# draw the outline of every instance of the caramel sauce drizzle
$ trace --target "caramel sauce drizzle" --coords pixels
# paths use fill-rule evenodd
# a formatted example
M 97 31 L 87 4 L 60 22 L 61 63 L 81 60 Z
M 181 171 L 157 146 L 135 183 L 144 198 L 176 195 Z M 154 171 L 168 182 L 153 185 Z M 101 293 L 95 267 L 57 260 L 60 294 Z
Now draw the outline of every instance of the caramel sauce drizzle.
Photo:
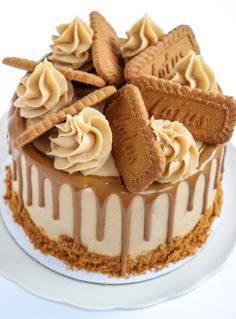
M 214 183 L 214 189 L 217 189 L 218 184 L 220 177 L 221 173 L 222 174 L 224 170 L 224 163 L 226 152 L 226 145 L 225 145 L 220 157 L 218 157 L 216 158 L 217 162 L 217 166 L 215 178 Z
M 192 211 L 194 207 L 194 201 L 195 189 L 198 178 L 199 177 L 198 174 L 195 174 L 193 178 L 192 176 L 192 182 L 188 182 L 189 193 L 188 200 L 187 209 L 188 211 Z
M 144 227 L 144 236 L 143 236 L 145 241 L 150 241 L 151 238 L 152 216 L 153 209 L 154 203 L 157 198 L 156 194 L 151 194 L 153 195 L 146 196 L 144 199 L 145 214 Z
M 16 159 L 17 174 L 18 188 L 19 201 L 19 205 L 18 209 L 21 210 L 23 207 L 23 185 L 22 168 L 21 158 L 19 155 Z
M 98 241 L 102 241 L 104 239 L 104 235 L 105 215 L 106 208 L 108 200 L 108 198 L 107 198 L 101 202 L 100 201 L 96 195 L 97 213 L 97 222 L 96 237 Z
M 126 200 L 124 200 L 121 202 L 122 212 L 122 241 L 121 260 L 121 273 L 124 277 L 126 273 L 126 271 L 128 256 L 130 240 L 131 216 L 131 204 L 132 202 L 126 198 Z
M 53 212 L 53 219 L 55 220 L 59 219 L 59 199 L 60 189 L 60 185 L 57 183 L 53 181 L 52 184 L 52 196 Z
M 74 252 L 78 252 L 80 246 L 81 230 L 81 192 L 75 192 L 72 188 L 73 204 L 74 217 L 73 222 L 73 238 L 74 236 L 73 250 Z
M 45 206 L 45 202 L 44 187 L 45 177 L 39 174 L 38 175 L 38 205 L 39 207 L 43 207 Z
M 173 187 L 173 191 L 168 193 L 169 200 L 169 204 L 168 221 L 167 234 L 167 238 L 166 242 L 169 243 L 170 243 L 173 237 L 174 220 L 175 216 L 176 197 L 177 188 L 176 186 L 174 189 Z
M 32 166 L 31 163 L 27 162 L 26 163 L 26 183 L 27 198 L 26 200 L 27 206 L 32 206 L 32 191 L 31 174 L 31 170 Z
M 22 208 L 23 190 L 23 182 L 21 162 L 21 156 L 24 155 L 26 161 L 27 205 L 32 205 L 32 196 L 31 173 L 32 165 L 35 165 L 38 171 L 38 204 L 41 208 L 45 205 L 44 190 L 44 184 L 46 177 L 51 181 L 52 189 L 53 219 L 60 219 L 59 210 L 59 198 L 60 188 L 65 182 L 71 186 L 73 203 L 73 231 L 74 243 L 73 247 L 74 251 L 78 251 L 81 243 L 81 191 L 91 186 L 97 198 L 97 240 L 102 241 L 104 238 L 104 233 L 107 201 L 110 195 L 117 194 L 121 202 L 122 222 L 121 274 L 126 275 L 126 271 L 129 249 L 131 220 L 132 202 L 136 195 L 131 193 L 127 192 L 120 178 L 116 177 L 84 176 L 79 173 L 70 175 L 62 171 L 55 170 L 53 164 L 53 160 L 41 153 L 31 144 L 26 145 L 20 150 L 16 150 L 12 143 L 11 147 L 13 162 L 13 179 L 17 177 L 18 185 L 18 192 Z M 203 202 L 203 213 L 206 209 L 208 200 L 210 173 L 213 159 L 216 159 L 217 163 L 215 182 L 215 187 L 217 187 L 218 180 L 223 169 L 225 150 L 225 146 L 217 146 L 204 145 L 200 152 L 199 167 L 195 174 L 194 174 L 186 180 L 189 188 L 188 211 L 193 210 L 194 203 L 195 187 L 199 176 L 204 173 L 205 179 L 205 186 Z M 144 216 L 144 240 L 148 242 L 151 238 L 153 205 L 161 194 L 166 193 L 169 199 L 167 242 L 171 241 L 173 237 L 173 228 L 175 215 L 176 195 L 179 183 L 174 184 L 167 184 L 153 183 L 148 189 L 139 194 L 143 199 L 145 208 Z M 16 136 L 25 129 L 24 120 L 19 116 L 18 109 L 12 107 L 9 118 L 9 126 L 8 126 L 10 142 L 13 142 Z

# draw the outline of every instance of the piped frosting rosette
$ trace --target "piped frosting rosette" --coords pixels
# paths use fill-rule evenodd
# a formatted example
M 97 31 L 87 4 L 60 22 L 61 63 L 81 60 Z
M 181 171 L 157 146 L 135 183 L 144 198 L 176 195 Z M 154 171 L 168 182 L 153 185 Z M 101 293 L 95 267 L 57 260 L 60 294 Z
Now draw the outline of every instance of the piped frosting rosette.
M 25 118 L 31 120 L 39 120 L 44 117 L 56 112 L 65 107 L 71 104 L 73 97 L 73 88 L 71 82 L 66 79 L 59 71 L 55 69 L 51 62 L 48 62 L 46 58 L 42 63 L 39 63 L 31 74 L 28 74 L 22 78 L 16 90 L 16 91 L 18 97 L 13 106 L 20 108 L 20 115 Z
M 54 157 L 54 166 L 56 169 L 63 170 L 71 174 L 76 172 L 80 172 L 84 175 L 93 174 L 104 165 L 111 152 L 112 144 L 112 133 L 108 122 L 102 113 L 93 108 L 87 107 L 82 110 L 79 114 L 74 116 L 68 115 L 67 116 L 66 122 L 57 125 L 57 131 L 56 136 L 50 136 L 51 144 L 51 150 L 48 154 Z
M 151 127 L 152 127 L 157 140 L 160 144 L 163 150 L 166 160 L 166 164 L 164 172 L 157 182 L 164 183 L 175 183 L 185 179 L 193 173 L 198 165 L 199 155 L 199 151 L 196 143 L 193 138 L 191 134 L 183 125 L 183 124 L 177 121 L 172 122 L 168 120 L 156 120 L 153 116 L 151 119 Z
M 217 93 L 218 89 L 217 83 L 214 74 L 207 64 L 206 64 L 201 56 L 196 54 L 192 49 L 185 57 L 178 61 L 173 70 L 170 74 L 168 78 L 169 80 L 177 82 L 183 85 L 186 85 L 192 88 L 198 88 L 206 92 L 210 92 Z
M 51 36 L 54 44 L 50 46 L 52 50 L 52 54 L 49 59 L 58 64 L 72 67 L 74 70 L 79 68 L 91 60 L 91 56 L 90 49 L 92 44 L 93 38 L 93 30 L 80 18 L 77 17 L 69 23 L 60 25 L 56 28 L 59 34 L 60 35 Z
M 154 44 L 161 40 L 164 34 L 161 28 L 152 21 L 148 15 L 145 15 L 145 16 L 133 25 L 130 31 L 126 32 L 128 37 L 121 49 L 123 57 L 128 59 L 134 57 L 149 46 Z

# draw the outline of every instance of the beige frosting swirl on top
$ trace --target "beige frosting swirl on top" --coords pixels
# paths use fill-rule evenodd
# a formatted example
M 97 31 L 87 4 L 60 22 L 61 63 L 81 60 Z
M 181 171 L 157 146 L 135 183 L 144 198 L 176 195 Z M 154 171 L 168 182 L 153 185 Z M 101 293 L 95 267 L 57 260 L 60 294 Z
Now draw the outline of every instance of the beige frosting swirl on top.
M 124 45 L 121 48 L 122 54 L 124 58 L 131 58 L 133 57 L 145 49 L 149 46 L 154 44 L 158 42 L 158 40 L 161 40 L 164 34 L 164 33 L 161 28 L 152 21 L 148 15 L 146 15 L 133 25 L 130 31 L 126 32 L 128 38 Z
M 216 93 L 218 89 L 215 77 L 212 71 L 209 67 L 203 60 L 203 59 L 200 55 L 196 55 L 195 51 L 190 50 L 190 51 L 187 55 L 177 62 L 174 69 L 170 74 L 168 78 L 170 80 L 180 83 L 180 84 L 189 86 L 192 88 L 197 88 L 201 89 L 205 91 Z
M 167 120 L 157 120 L 152 116 L 151 122 L 151 126 L 153 129 L 156 136 L 156 140 L 160 143 L 166 158 L 166 165 L 165 170 L 163 174 L 158 180 L 158 182 L 165 183 L 175 183 L 185 179 L 193 173 L 198 165 L 199 155 L 199 151 L 197 146 L 190 132 L 183 125 L 183 124 L 177 121 L 172 122 Z
M 39 63 L 31 74 L 27 75 L 21 79 L 20 83 L 17 88 L 16 91 L 18 97 L 15 102 L 13 106 L 20 108 L 20 115 L 25 118 L 29 119 L 33 119 L 37 118 L 39 120 L 43 117 L 56 112 L 66 106 L 70 105 L 72 101 L 73 97 L 73 88 L 71 83 L 56 69 L 54 67 L 51 62 L 48 62 L 46 58 L 42 63 Z
M 47 154 L 54 156 L 54 166 L 56 169 L 63 170 L 69 173 L 80 172 L 84 175 L 94 174 L 96 171 L 104 165 L 111 151 L 112 145 L 112 133 L 108 122 L 102 113 L 93 108 L 87 107 L 82 110 L 79 114 L 74 116 L 68 115 L 67 116 L 66 122 L 57 125 L 57 136 L 50 136 L 51 144 L 51 151 Z
M 68 24 L 62 24 L 56 27 L 59 34 L 58 36 L 51 36 L 54 43 L 51 47 L 53 53 L 50 58 L 51 60 L 60 64 L 64 64 L 73 68 L 77 69 L 83 65 L 91 59 L 91 55 L 89 51 L 91 47 L 93 39 L 93 31 L 84 21 L 77 17 Z

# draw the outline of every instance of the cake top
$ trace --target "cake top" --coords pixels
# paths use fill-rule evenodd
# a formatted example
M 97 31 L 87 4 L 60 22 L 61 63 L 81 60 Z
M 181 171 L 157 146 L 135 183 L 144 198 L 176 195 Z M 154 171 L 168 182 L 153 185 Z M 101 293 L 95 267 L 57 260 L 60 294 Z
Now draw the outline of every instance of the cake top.
M 120 175 L 128 191 L 135 193 L 143 192 L 151 183 L 175 183 L 185 179 L 194 173 L 198 166 L 201 144 L 206 143 L 216 145 L 226 143 L 232 135 L 236 120 L 236 101 L 232 98 L 224 95 L 217 82 L 213 72 L 200 54 L 200 50 L 192 29 L 188 26 L 182 25 L 165 34 L 157 24 L 146 15 L 133 25 L 127 33 L 127 39 L 120 39 L 113 28 L 99 12 L 91 12 L 90 17 L 90 24 L 77 17 L 68 23 L 62 24 L 56 27 L 58 34 L 52 36 L 51 52 L 40 62 L 17 58 L 4 58 L 3 63 L 29 71 L 21 80 L 16 90 L 17 97 L 13 106 L 18 109 L 18 114 L 25 122 L 25 129 L 13 142 L 17 149 L 44 136 L 49 145 L 50 150 L 44 155 L 51 157 L 54 163 L 54 168 L 72 174 L 79 172 L 84 175 L 99 175 L 102 171 L 106 175 Z

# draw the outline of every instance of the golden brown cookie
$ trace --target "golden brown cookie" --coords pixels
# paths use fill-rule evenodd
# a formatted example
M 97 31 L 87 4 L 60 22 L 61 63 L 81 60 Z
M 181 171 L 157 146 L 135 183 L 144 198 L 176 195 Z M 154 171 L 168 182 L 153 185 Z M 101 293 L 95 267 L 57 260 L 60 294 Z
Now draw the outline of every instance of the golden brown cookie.
M 132 79 L 131 83 L 140 89 L 145 105 L 150 116 L 153 116 L 158 119 L 167 119 L 171 121 L 177 120 L 185 125 L 192 134 L 195 139 L 210 144 L 221 144 L 227 142 L 232 135 L 234 127 L 236 123 L 236 101 L 232 98 L 219 93 L 220 94 L 215 95 L 209 92 L 205 92 L 199 89 L 192 89 L 174 82 L 162 79 L 149 75 L 143 75 L 139 77 Z
M 141 95 L 139 89 L 133 85 L 127 84 L 121 89 L 120 89 L 111 101 L 106 109 L 106 116 L 109 121 L 113 135 L 113 153 L 118 167 L 123 179 L 125 185 L 128 190 L 133 193 L 137 193 L 145 190 L 146 188 L 160 177 L 164 170 L 165 164 L 165 158 L 162 150 L 159 144 L 156 140 L 148 118 L 148 114 Z
M 90 18 L 91 26 L 94 32 L 94 35 L 92 47 L 92 57 L 94 66 L 98 75 L 102 78 L 108 83 L 115 86 L 120 87 L 123 82 L 123 60 L 121 55 L 120 46 L 120 40 L 117 36 L 114 30 L 108 23 L 103 16 L 98 13 L 94 11 L 90 14 Z
M 91 85 L 98 87 L 103 87 L 107 84 L 106 83 L 103 79 L 98 76 L 94 74 L 77 70 L 74 70 L 68 67 L 64 67 L 56 65 L 55 64 L 56 69 L 62 73 L 68 80 L 75 81 Z M 34 61 L 20 58 L 16 57 L 7 57 L 3 59 L 3 63 L 14 67 L 26 70 L 33 73 L 35 66 L 41 62 Z
M 171 31 L 163 37 L 162 41 L 158 41 L 155 46 L 151 46 L 146 49 L 127 63 L 124 72 L 126 81 L 128 81 L 132 78 L 139 76 L 143 74 L 149 74 L 164 78 L 169 74 L 177 62 L 189 52 L 189 50 L 192 50 L 199 54 L 200 50 L 195 38 L 194 34 L 192 30 L 189 26 L 185 25 L 181 25 Z
M 19 148 L 31 142 L 43 134 L 48 131 L 56 125 L 64 121 L 65 121 L 67 114 L 75 115 L 79 112 L 86 107 L 90 107 L 94 106 L 110 97 L 116 92 L 116 88 L 113 86 L 108 86 L 103 88 L 102 88 L 95 91 L 86 96 L 69 106 L 54 114 L 52 114 L 46 118 L 28 128 L 16 139 L 15 144 L 15 148 Z

